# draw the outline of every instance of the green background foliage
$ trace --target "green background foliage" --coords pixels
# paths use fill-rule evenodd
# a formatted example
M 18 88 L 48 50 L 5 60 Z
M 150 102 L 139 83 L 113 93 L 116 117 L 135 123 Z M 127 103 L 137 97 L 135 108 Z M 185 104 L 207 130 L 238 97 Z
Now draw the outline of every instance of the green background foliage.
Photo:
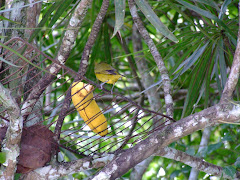
M 145 16 L 146 14 L 138 10 L 139 14 L 156 45 L 162 57 L 169 72 L 173 89 L 174 105 L 174 119 L 178 120 L 191 114 L 198 112 L 219 102 L 220 97 L 232 63 L 237 40 L 238 20 L 238 1 L 224 0 L 193 1 L 187 0 L 167 0 L 165 1 L 148 1 L 155 14 L 161 21 L 173 34 L 177 38 L 179 42 L 175 43 L 161 34 Z M 127 96 L 140 93 L 136 86 L 136 78 L 134 76 L 127 60 L 129 56 L 134 58 L 136 53 L 133 53 L 132 37 L 132 29 L 133 23 L 127 1 L 126 3 L 124 23 L 120 31 L 122 40 L 125 41 L 130 52 L 129 55 L 125 53 L 122 43 L 116 36 L 112 37 L 116 18 L 114 1 L 112 0 L 109 7 L 107 14 L 91 53 L 86 77 L 97 82 L 94 72 L 94 62 L 104 61 L 111 64 L 122 74 L 127 77 L 120 79 L 116 85 L 115 90 Z M 192 155 L 204 157 L 205 161 L 224 167 L 224 171 L 231 176 L 239 166 L 239 152 L 240 146 L 238 125 L 225 124 L 212 127 L 209 145 L 199 153 L 198 152 L 202 131 L 196 132 L 170 145 L 172 147 Z M 62 38 L 66 30 L 67 24 L 75 8 L 79 1 L 71 0 L 57 1 L 43 2 L 39 24 L 31 38 L 30 41 L 36 38 L 39 48 L 51 57 L 55 58 L 61 44 Z M 142 179 L 187 179 L 191 168 L 183 163 L 160 157 L 154 157 Z M 102 0 L 93 0 L 92 6 L 89 10 L 82 26 L 79 30 L 75 44 L 65 65 L 76 71 L 78 71 L 84 46 L 91 31 L 91 28 L 101 6 Z M 146 44 L 143 42 L 142 58 L 146 59 L 148 66 L 143 70 L 152 76 L 155 82 L 154 86 L 161 87 L 161 77 L 155 62 Z M 69 117 L 69 122 L 62 127 L 66 129 L 70 128 L 72 123 L 83 123 L 74 120 L 79 119 L 77 112 Z M 67 160 L 73 160 L 80 157 L 66 151 L 62 150 L 62 159 Z M 67 90 L 68 85 L 56 89 L 52 95 L 53 100 Z M 75 174 L 72 176 L 81 179 L 94 173 L 98 170 L 94 170 L 85 174 Z M 234 93 L 234 100 L 239 101 L 239 85 Z M 199 179 L 209 179 L 209 176 L 200 171 Z M 131 170 L 122 177 L 122 179 L 128 179 L 130 175 Z M 145 97 L 144 106 L 150 108 L 148 100 Z M 179 95 L 179 90 L 185 90 L 185 94 Z M 99 142 L 101 147 L 107 142 Z M 107 90 L 111 88 L 111 86 L 106 85 Z M 56 82 L 53 87 L 57 86 Z M 164 175 L 160 174 L 164 171 Z M 141 76 L 137 70 L 139 76 Z

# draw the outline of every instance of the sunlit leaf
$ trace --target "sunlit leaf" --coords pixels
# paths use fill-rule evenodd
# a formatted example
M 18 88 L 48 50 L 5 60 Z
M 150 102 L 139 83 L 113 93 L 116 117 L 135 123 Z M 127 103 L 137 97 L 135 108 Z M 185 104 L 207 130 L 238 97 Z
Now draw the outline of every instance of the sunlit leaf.
M 193 0 L 196 1 L 200 3 L 203 3 L 213 7 L 217 10 L 220 11 L 220 10 L 217 4 L 212 0 Z
M 0 164 L 3 164 L 6 160 L 6 152 L 0 152 Z
M 196 6 L 186 2 L 187 1 L 179 0 L 175 0 L 177 1 L 183 5 L 187 8 L 192 10 L 200 14 L 201 15 L 214 20 L 215 21 L 225 29 L 229 34 L 231 36 L 235 39 L 236 39 L 236 36 L 228 27 L 222 20 L 218 19 L 219 18 L 210 12 L 202 9 Z
M 231 0 L 225 0 L 221 7 L 221 9 L 218 17 L 220 18 L 218 19 L 222 19 L 224 14 L 227 9 L 228 5 L 233 1 Z
M 184 68 L 180 71 L 182 72 L 179 72 L 179 75 L 181 75 L 189 69 L 199 58 L 203 53 L 209 42 L 207 42 L 204 46 L 200 47 L 200 45 L 195 52 L 194 50 L 194 53 L 182 63 L 179 66 L 175 71 L 174 73 L 175 73 L 183 67 Z
M 113 38 L 116 34 L 121 28 L 124 22 L 125 12 L 125 0 L 114 0 L 115 6 L 115 23 L 114 30 L 113 34 L 111 38 Z
M 58 19 L 59 21 L 59 17 L 65 12 L 66 12 L 66 10 L 70 5 L 73 1 L 74 0 L 65 0 L 64 2 L 64 6 L 59 6 L 58 10 L 57 8 L 56 11 L 56 12 L 52 18 L 51 21 L 48 26 L 51 27 L 55 24 Z
M 178 41 L 178 40 L 168 29 L 160 20 L 156 14 L 154 12 L 146 1 L 142 0 L 135 0 L 136 3 L 145 16 L 159 32 L 163 34 L 164 36 L 177 43 Z

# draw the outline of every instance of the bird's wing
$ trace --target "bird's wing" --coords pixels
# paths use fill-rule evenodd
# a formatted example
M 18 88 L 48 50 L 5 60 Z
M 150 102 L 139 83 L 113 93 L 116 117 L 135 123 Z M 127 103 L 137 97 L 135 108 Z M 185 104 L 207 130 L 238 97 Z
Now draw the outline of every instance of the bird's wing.
M 98 74 L 102 74 L 113 75 L 119 75 L 115 69 L 110 69 L 108 70 L 104 70 L 96 72 L 94 73 Z
M 109 74 L 114 75 L 118 75 L 118 74 L 115 69 L 110 69 L 112 70 L 105 70 L 105 72 L 107 72 Z

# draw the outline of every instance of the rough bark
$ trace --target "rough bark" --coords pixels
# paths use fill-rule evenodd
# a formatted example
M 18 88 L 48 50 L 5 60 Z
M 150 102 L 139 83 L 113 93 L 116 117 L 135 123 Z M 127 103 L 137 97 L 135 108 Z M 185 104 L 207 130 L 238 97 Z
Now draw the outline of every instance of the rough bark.
M 9 180 L 13 179 L 16 170 L 17 158 L 19 156 L 20 150 L 20 144 L 22 132 L 23 124 L 23 119 L 20 113 L 20 110 L 15 100 L 14 100 L 10 94 L 9 90 L 5 88 L 0 84 L 0 101 L 3 105 L 3 107 L 7 109 L 8 119 L 10 119 L 10 122 L 7 131 L 6 135 L 5 142 L 3 142 L 2 152 L 7 154 L 6 155 L 6 160 L 1 166 L 0 179 Z

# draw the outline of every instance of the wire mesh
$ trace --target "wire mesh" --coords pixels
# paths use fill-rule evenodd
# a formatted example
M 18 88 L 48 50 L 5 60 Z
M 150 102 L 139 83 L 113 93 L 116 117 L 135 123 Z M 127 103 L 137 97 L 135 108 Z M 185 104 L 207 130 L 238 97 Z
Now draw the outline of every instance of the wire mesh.
M 5 43 L 5 47 L 0 47 L 2 51 L 0 57 L 12 63 L 2 63 L 0 67 L 0 83 L 9 88 L 13 96 L 24 114 L 24 125 L 29 127 L 32 123 L 27 122 L 32 122 L 42 124 L 48 127 L 57 134 L 57 128 L 60 127 L 59 140 L 60 146 L 73 152 L 86 155 L 92 155 L 116 151 L 122 149 L 129 148 L 146 138 L 155 131 L 166 125 L 166 122 L 163 122 L 163 114 L 144 108 L 133 100 L 118 93 L 111 94 L 111 92 L 92 81 L 83 77 L 80 79 L 86 84 L 91 84 L 93 87 L 92 91 L 94 95 L 90 101 L 95 100 L 106 118 L 108 126 L 108 133 L 103 137 L 98 134 L 93 132 L 82 118 L 76 109 L 71 101 L 72 95 L 69 96 L 75 78 L 78 74 L 71 69 L 65 66 L 60 64 L 50 57 L 45 54 L 29 43 L 19 38 L 15 38 Z M 8 118 L 6 109 L 0 104 L 0 119 L 7 124 Z M 50 73 L 50 68 L 54 63 L 62 67 L 58 73 L 54 75 Z M 52 78 L 48 83 L 44 84 L 44 76 L 50 74 Z M 30 103 L 31 97 L 37 98 L 38 102 Z M 35 89 L 40 90 L 39 96 L 33 93 Z M 167 122 L 172 118 L 166 118 Z M 94 118 L 87 122 L 90 123 Z M 95 118 L 99 115 L 96 113 Z M 60 126 L 56 126 L 59 122 Z M 23 58 L 24 56 L 28 62 Z

